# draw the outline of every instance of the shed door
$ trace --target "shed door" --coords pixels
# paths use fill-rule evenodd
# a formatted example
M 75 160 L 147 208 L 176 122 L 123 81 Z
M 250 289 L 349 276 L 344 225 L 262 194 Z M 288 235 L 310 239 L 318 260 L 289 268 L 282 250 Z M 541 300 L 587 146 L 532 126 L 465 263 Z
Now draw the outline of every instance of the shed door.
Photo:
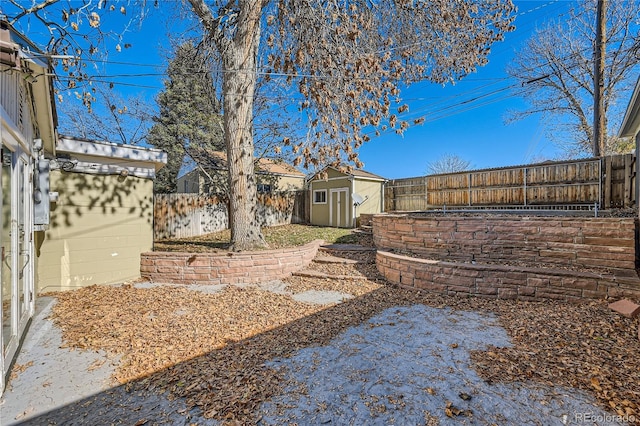
M 348 227 L 349 225 L 348 217 L 349 207 L 348 198 L 349 188 L 338 188 L 336 189 L 330 189 L 330 196 L 329 206 L 330 214 L 330 225 L 336 227 Z

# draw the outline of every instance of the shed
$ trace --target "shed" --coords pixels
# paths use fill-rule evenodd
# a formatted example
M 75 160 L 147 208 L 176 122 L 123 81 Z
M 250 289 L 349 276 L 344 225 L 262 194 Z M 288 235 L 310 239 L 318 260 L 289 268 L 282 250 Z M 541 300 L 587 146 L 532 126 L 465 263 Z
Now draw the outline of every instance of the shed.
M 313 176 L 309 179 L 310 198 L 310 223 L 314 225 L 349 228 L 357 226 L 357 220 L 360 214 L 371 214 L 382 213 L 384 206 L 384 185 L 387 179 L 366 171 L 357 169 L 350 172 L 344 172 L 332 167 L 327 167 Z

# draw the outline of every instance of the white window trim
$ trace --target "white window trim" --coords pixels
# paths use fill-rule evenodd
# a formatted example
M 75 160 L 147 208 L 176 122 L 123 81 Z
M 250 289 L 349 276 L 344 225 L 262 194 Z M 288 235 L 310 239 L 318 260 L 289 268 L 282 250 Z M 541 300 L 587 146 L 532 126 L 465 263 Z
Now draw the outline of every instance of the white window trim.
M 322 189 L 320 190 L 314 190 L 313 193 L 313 204 L 327 204 L 327 191 L 326 189 Z M 316 193 L 324 193 L 324 202 L 317 202 L 316 199 Z

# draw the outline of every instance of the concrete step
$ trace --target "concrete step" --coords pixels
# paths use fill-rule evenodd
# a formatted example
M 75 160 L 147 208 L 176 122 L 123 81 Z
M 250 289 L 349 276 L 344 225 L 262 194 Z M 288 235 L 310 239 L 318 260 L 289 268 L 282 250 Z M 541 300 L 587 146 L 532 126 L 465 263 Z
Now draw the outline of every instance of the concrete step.
M 360 234 L 368 235 L 372 235 L 372 231 L 371 230 L 361 229 L 355 229 L 354 228 L 353 233 Z
M 313 262 L 317 263 L 330 264 L 355 264 L 362 263 L 356 260 L 349 259 L 333 256 L 323 256 L 321 257 L 317 257 L 313 259 Z
M 609 308 L 614 311 L 626 317 L 630 318 L 634 318 L 640 314 L 640 306 L 627 299 L 623 299 L 613 303 L 609 304 Z
M 356 244 L 331 244 L 329 245 L 323 245 L 319 247 L 320 251 L 328 252 L 337 251 L 359 251 L 361 252 L 376 251 L 376 248 L 372 247 L 367 247 Z
M 292 276 L 297 276 L 311 278 L 336 279 L 335 280 L 353 279 L 356 280 L 358 279 L 361 280 L 367 280 L 368 278 L 364 276 L 354 275 L 355 276 L 347 275 L 333 275 L 318 271 L 312 270 L 302 270 L 293 273 Z

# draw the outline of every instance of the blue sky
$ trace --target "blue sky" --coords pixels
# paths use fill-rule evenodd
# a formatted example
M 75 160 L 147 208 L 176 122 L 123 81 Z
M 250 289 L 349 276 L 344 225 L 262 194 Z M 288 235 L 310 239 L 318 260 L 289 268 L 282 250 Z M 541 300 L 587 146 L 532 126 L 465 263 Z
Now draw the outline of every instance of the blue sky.
M 368 171 L 390 178 L 412 177 L 425 174 L 428 162 L 435 161 L 445 154 L 455 154 L 471 162 L 473 168 L 499 167 L 557 158 L 561 153 L 546 137 L 544 125 L 537 116 L 507 125 L 505 119 L 509 110 L 523 109 L 526 105 L 522 99 L 514 96 L 507 88 L 515 83 L 506 76 L 505 68 L 516 52 L 532 34 L 548 20 L 563 19 L 570 6 L 577 2 L 566 0 L 528 0 L 514 2 L 518 8 L 515 31 L 508 34 L 505 41 L 494 45 L 487 65 L 454 86 L 444 86 L 426 83 L 417 84 L 404 91 L 402 96 L 410 106 L 409 114 L 426 117 L 425 124 L 411 128 L 401 136 L 389 131 L 360 148 L 360 157 Z M 162 74 L 165 68 L 167 22 L 174 26 L 180 22 L 172 15 L 168 21 L 165 7 L 163 15 L 155 12 L 145 19 L 141 28 L 133 25 L 125 35 L 124 42 L 131 43 L 132 48 L 109 52 L 109 65 L 97 67 L 94 71 L 99 74 L 106 73 L 105 80 L 129 84 L 114 87 L 126 93 L 140 93 L 152 100 L 162 87 L 162 75 L 150 76 L 145 74 Z M 129 17 L 112 14 L 104 18 L 102 25 L 121 26 Z M 112 77 L 116 74 L 135 74 L 139 76 Z M 118 41 L 113 40 L 108 42 L 113 49 Z
M 394 134 L 384 135 L 361 149 L 361 158 L 365 165 L 365 169 L 388 178 L 418 176 L 426 173 L 428 163 L 436 160 L 446 154 L 454 154 L 471 162 L 472 168 L 487 168 L 514 165 L 557 158 L 562 153 L 546 138 L 544 125 L 537 116 L 506 125 L 505 120 L 510 110 L 520 110 L 526 107 L 524 100 L 511 95 L 511 91 L 503 89 L 515 83 L 507 77 L 505 69 L 517 51 L 538 27 L 544 26 L 545 21 L 561 17 L 573 2 L 561 1 L 516 1 L 518 15 L 515 22 L 516 30 L 508 34 L 504 42 L 494 45 L 487 65 L 454 86 L 446 86 L 424 83 L 413 87 L 405 94 L 405 98 L 435 98 L 435 100 L 410 102 L 410 110 L 420 110 L 425 103 L 430 104 L 424 125 L 411 128 L 402 136 Z M 468 104 L 450 107 L 464 101 L 489 94 L 495 91 L 495 95 L 484 97 Z

